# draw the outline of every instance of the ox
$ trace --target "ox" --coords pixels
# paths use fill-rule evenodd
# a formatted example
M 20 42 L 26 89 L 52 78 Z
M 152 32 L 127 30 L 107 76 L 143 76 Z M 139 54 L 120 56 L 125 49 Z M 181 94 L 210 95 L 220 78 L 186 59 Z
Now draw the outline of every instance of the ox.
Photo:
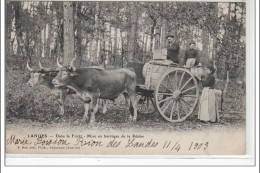
M 136 86 L 136 77 L 135 72 L 128 69 L 107 70 L 103 70 L 95 68 L 90 68 L 78 69 L 72 64 L 75 60 L 74 58 L 69 66 L 66 67 L 58 66 L 62 67 L 57 76 L 53 79 L 52 83 L 57 87 L 67 87 L 74 90 L 79 97 L 84 103 L 85 110 L 84 115 L 84 121 L 88 121 L 88 111 L 90 110 L 91 114 L 90 123 L 93 123 L 95 120 L 95 115 L 97 111 L 98 103 L 98 99 L 107 99 L 114 100 L 122 93 L 124 94 L 127 104 L 129 104 L 130 111 L 133 116 L 133 118 L 130 114 L 130 119 L 137 120 L 137 111 Z
M 28 61 L 27 63 L 27 67 L 30 72 L 31 70 L 31 76 L 28 82 L 26 83 L 31 87 L 41 85 L 43 85 L 49 88 L 51 92 L 58 100 L 59 105 L 59 109 L 58 114 L 62 116 L 64 115 L 64 103 L 65 99 L 68 94 L 76 94 L 76 92 L 68 88 L 63 87 L 55 88 L 53 84 L 52 85 L 52 81 L 57 75 L 58 71 L 57 69 L 43 68 L 40 62 L 39 63 L 39 69 L 37 70 L 35 70 L 29 66 Z
M 66 96 L 71 94 L 75 94 L 77 93 L 73 90 L 65 87 L 60 87 L 56 88 L 52 83 L 52 80 L 57 76 L 59 69 L 44 68 L 41 63 L 40 61 L 39 64 L 39 68 L 40 69 L 36 70 L 30 67 L 28 61 L 27 63 L 27 69 L 32 72 L 31 73 L 29 81 L 26 83 L 31 87 L 32 87 L 40 85 L 46 86 L 57 99 L 59 104 L 59 109 L 58 114 L 62 116 L 64 115 L 64 103 Z M 107 110 L 106 103 L 103 103 L 103 108 L 102 113 L 105 114 Z M 103 70 L 102 69 L 104 68 L 97 66 L 87 67 L 89 68 L 95 68 Z

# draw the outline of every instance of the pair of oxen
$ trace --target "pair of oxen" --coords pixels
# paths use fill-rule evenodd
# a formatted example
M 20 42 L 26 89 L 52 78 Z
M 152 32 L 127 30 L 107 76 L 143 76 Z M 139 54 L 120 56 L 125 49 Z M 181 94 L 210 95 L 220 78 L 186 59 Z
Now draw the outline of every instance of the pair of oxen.
M 82 68 L 76 68 L 75 63 L 75 59 L 73 59 L 69 66 L 62 66 L 57 59 L 57 63 L 58 67 L 54 69 L 48 68 L 44 68 L 39 61 L 39 70 L 32 69 L 27 61 L 27 67 L 31 72 L 31 77 L 28 82 L 29 86 L 43 85 L 49 88 L 52 94 L 58 98 L 59 106 L 59 114 L 64 116 L 64 103 L 65 99 L 68 94 L 75 94 L 83 101 L 85 110 L 84 115 L 82 121 L 91 123 L 95 122 L 95 114 L 97 113 L 99 100 L 101 99 L 105 101 L 106 99 L 113 100 L 117 98 L 120 94 L 124 95 L 126 102 L 129 106 L 130 112 L 130 119 L 136 122 L 137 118 L 137 109 L 136 86 L 136 74 L 129 69 L 125 68 L 113 70 L 105 70 L 104 68 L 97 66 L 93 66 Z M 103 114 L 107 113 L 106 112 L 106 104 L 104 104 L 103 110 Z M 89 116 L 89 111 L 90 113 L 90 119 Z

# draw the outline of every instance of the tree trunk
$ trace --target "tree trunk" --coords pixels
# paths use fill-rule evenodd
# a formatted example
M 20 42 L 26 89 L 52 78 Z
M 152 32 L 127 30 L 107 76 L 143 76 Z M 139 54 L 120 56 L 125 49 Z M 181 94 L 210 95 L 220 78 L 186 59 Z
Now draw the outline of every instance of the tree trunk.
M 155 28 L 154 44 L 154 49 L 160 49 L 161 45 L 160 47 L 161 44 L 160 42 L 161 30 L 161 19 L 162 21 L 161 17 L 159 17 L 157 25 Z
M 47 26 L 49 27 L 47 27 L 48 29 L 47 38 L 46 45 L 47 43 L 46 48 L 46 58 L 49 58 L 50 60 L 50 46 L 52 35 L 51 37 L 52 29 L 52 25 L 50 22 Z
M 114 41 L 113 52 L 113 56 L 115 62 L 117 59 L 117 40 L 118 42 L 117 38 L 118 36 L 117 29 L 118 29 L 116 25 L 115 27 L 115 31 L 114 35 L 115 33 L 114 37 Z
M 120 32 L 121 42 L 121 67 L 124 67 L 124 53 L 125 55 L 124 50 L 124 44 L 123 39 L 122 32 Z
M 117 9 L 116 14 L 116 20 L 115 29 L 114 44 L 114 48 L 113 52 L 114 60 L 117 60 L 117 51 L 118 37 L 118 27 L 119 15 L 118 17 L 119 13 L 119 6 L 117 2 L 116 4 L 117 7 L 116 11 Z
M 151 28 L 150 42 L 150 52 L 154 51 L 153 50 L 153 45 L 154 37 L 154 33 L 157 21 L 156 23 L 156 19 L 153 19 L 153 24 Z
M 23 48 L 21 48 L 22 44 L 22 36 L 21 25 L 20 21 L 21 2 L 12 2 L 14 3 L 15 17 L 15 29 L 16 33 L 17 45 L 17 55 L 21 55 L 22 53 L 21 49 Z
M 216 64 L 217 64 L 216 60 L 217 56 L 217 39 L 216 37 L 217 33 L 215 34 L 210 35 L 213 37 L 213 48 L 212 53 L 213 65 L 216 70 L 214 74 L 215 78 L 218 78 L 218 68 Z M 217 18 L 218 18 L 218 3 L 215 3 L 215 5 L 216 13 L 214 17 Z M 217 27 L 217 30 L 219 30 L 219 27 Z
M 208 48 L 209 42 L 209 37 L 208 32 L 204 29 L 202 32 L 202 44 L 203 42 L 202 51 L 203 51 L 205 55 L 203 56 L 208 57 L 209 57 L 208 51 L 209 53 L 209 46 Z
M 215 69 L 216 70 L 214 74 L 215 78 L 219 77 L 217 76 L 218 70 L 216 63 L 216 60 L 217 56 L 216 58 L 217 50 L 217 41 L 216 36 L 213 36 L 213 48 L 212 53 L 213 65 Z
M 145 48 L 144 52 L 145 50 L 144 63 L 147 58 L 147 54 L 148 50 L 147 51 L 148 40 L 148 36 L 149 35 L 145 34 Z
M 111 21 L 111 17 L 110 16 L 109 30 L 109 62 L 111 62 L 112 58 L 112 35 L 111 37 L 112 33 Z
M 50 46 L 51 40 L 52 26 L 52 20 L 51 18 L 50 23 L 49 22 L 46 26 L 46 58 L 48 58 L 49 60 L 50 56 Z M 48 16 L 48 4 L 51 2 L 46 2 L 46 16 Z
M 133 61 L 133 53 L 132 49 L 133 45 L 132 30 L 132 16 L 131 12 L 132 10 L 132 6 L 131 2 L 127 2 L 127 26 L 128 24 L 127 31 L 127 61 L 129 62 Z
M 89 59 L 93 64 L 93 56 L 92 54 L 93 50 L 92 52 L 93 46 L 92 47 L 93 43 L 93 36 L 91 35 L 89 43 Z
M 144 62 L 145 52 L 145 29 L 144 27 L 142 38 L 142 62 Z
M 166 48 L 166 34 L 167 24 L 167 20 L 166 19 L 162 19 L 161 35 L 161 48 Z
M 77 30 L 76 43 L 76 56 L 79 60 L 79 61 L 81 65 L 82 57 L 82 49 L 81 42 L 82 44 L 81 28 L 81 22 L 80 18 L 81 12 L 81 2 L 78 2 L 77 5 L 77 17 L 76 26 Z
M 105 62 L 104 64 L 105 60 L 105 43 L 104 38 L 105 40 L 104 36 L 105 38 L 104 33 L 105 32 L 100 33 L 103 35 L 101 35 L 100 44 L 100 64 L 103 64 L 105 68 Z
M 134 29 L 133 30 L 134 38 L 133 43 L 134 41 L 133 50 L 133 58 L 137 59 L 136 58 L 138 57 L 136 57 L 138 52 L 136 51 L 138 51 L 137 48 L 138 44 L 137 40 L 138 36 L 138 28 L 139 12 L 138 14 L 139 10 L 138 11 L 137 7 L 134 7 L 137 9 L 135 9 L 134 13 L 133 17 L 134 15 L 134 26 L 133 24 Z
M 74 36 L 73 19 L 73 2 L 69 2 L 65 1 L 63 2 L 64 10 L 64 65 L 69 65 L 71 61 L 74 57 Z
M 87 38 L 85 38 L 86 40 L 86 44 L 84 50 L 85 57 L 85 61 L 88 61 L 88 53 L 89 55 L 88 49 L 89 49 L 88 45 L 89 41 L 89 37 L 87 33 L 85 37 Z
M 99 42 L 99 10 L 100 12 L 99 8 L 99 4 L 100 6 L 99 2 L 96 2 L 95 11 L 95 29 L 94 33 L 96 34 L 94 36 L 95 42 L 94 50 L 93 59 L 96 64 L 98 62 L 99 48 L 98 50 Z
M 13 53 L 13 49 L 12 44 L 13 46 L 11 39 L 11 33 L 13 29 L 12 26 L 13 14 L 12 4 L 11 3 L 7 1 L 6 4 L 6 29 L 7 27 L 6 36 L 6 45 L 7 51 L 6 49 L 7 55 L 12 55 Z
M 128 22 L 131 22 L 129 23 L 128 23 L 131 27 L 130 33 L 127 34 L 129 34 L 128 47 L 128 57 L 127 55 L 128 62 L 132 62 L 135 57 L 136 46 L 137 42 L 137 28 L 138 20 L 137 11 L 134 7 L 134 5 L 131 5 L 130 8 L 132 13 L 131 16 L 132 16 Z M 128 17 L 130 17 L 129 15 Z

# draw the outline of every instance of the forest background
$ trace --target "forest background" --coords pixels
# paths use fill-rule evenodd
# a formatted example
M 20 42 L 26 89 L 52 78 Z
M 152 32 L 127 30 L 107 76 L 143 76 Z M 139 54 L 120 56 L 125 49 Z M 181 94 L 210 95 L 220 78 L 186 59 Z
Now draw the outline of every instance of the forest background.
M 166 2 L 133 2 L 129 1 L 113 2 L 99 2 L 81 1 L 77 2 L 45 1 L 6 1 L 6 33 L 5 38 L 6 58 L 6 90 L 7 106 L 6 113 L 7 121 L 14 122 L 26 119 L 40 121 L 50 121 L 57 110 L 53 103 L 57 104 L 47 89 L 43 87 L 29 88 L 26 84 L 31 74 L 26 70 L 26 62 L 29 61 L 32 67 L 38 68 L 39 59 L 45 67 L 55 67 L 57 59 L 66 66 L 75 56 L 80 60 L 78 65 L 82 67 L 94 64 L 104 64 L 109 68 L 116 68 L 125 67 L 129 61 L 145 63 L 152 60 L 154 50 L 164 48 L 166 42 L 165 37 L 172 34 L 177 38 L 181 48 L 179 58 L 182 65 L 184 53 L 191 40 L 195 41 L 199 53 L 200 61 L 203 65 L 214 64 L 217 78 L 223 81 L 229 81 L 229 85 L 223 105 L 224 112 L 234 113 L 242 116 L 225 114 L 223 123 L 232 122 L 245 125 L 245 95 L 246 55 L 246 2 L 176 2 L 172 1 Z M 65 115 L 69 117 L 66 121 L 70 122 L 75 120 L 83 114 L 83 105 L 77 100 L 71 99 L 65 102 Z M 111 108 L 110 117 L 112 122 L 128 120 L 119 118 L 118 107 L 115 109 Z M 191 121 L 192 127 L 196 128 L 197 124 Z

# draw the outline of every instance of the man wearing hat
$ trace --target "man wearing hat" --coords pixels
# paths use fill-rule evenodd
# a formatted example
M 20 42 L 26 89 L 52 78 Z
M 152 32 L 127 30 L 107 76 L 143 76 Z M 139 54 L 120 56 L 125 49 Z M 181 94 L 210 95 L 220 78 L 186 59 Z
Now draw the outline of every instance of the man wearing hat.
M 174 36 L 172 35 L 170 35 L 166 37 L 167 41 L 167 59 L 168 59 L 178 64 L 179 63 L 179 59 L 178 56 L 180 48 L 179 45 L 174 38 Z
M 184 60 L 184 62 L 183 62 L 186 67 L 189 68 L 190 68 L 199 64 L 199 61 L 198 52 L 195 48 L 196 45 L 194 41 L 191 41 L 189 44 L 189 49 L 185 51 Z

